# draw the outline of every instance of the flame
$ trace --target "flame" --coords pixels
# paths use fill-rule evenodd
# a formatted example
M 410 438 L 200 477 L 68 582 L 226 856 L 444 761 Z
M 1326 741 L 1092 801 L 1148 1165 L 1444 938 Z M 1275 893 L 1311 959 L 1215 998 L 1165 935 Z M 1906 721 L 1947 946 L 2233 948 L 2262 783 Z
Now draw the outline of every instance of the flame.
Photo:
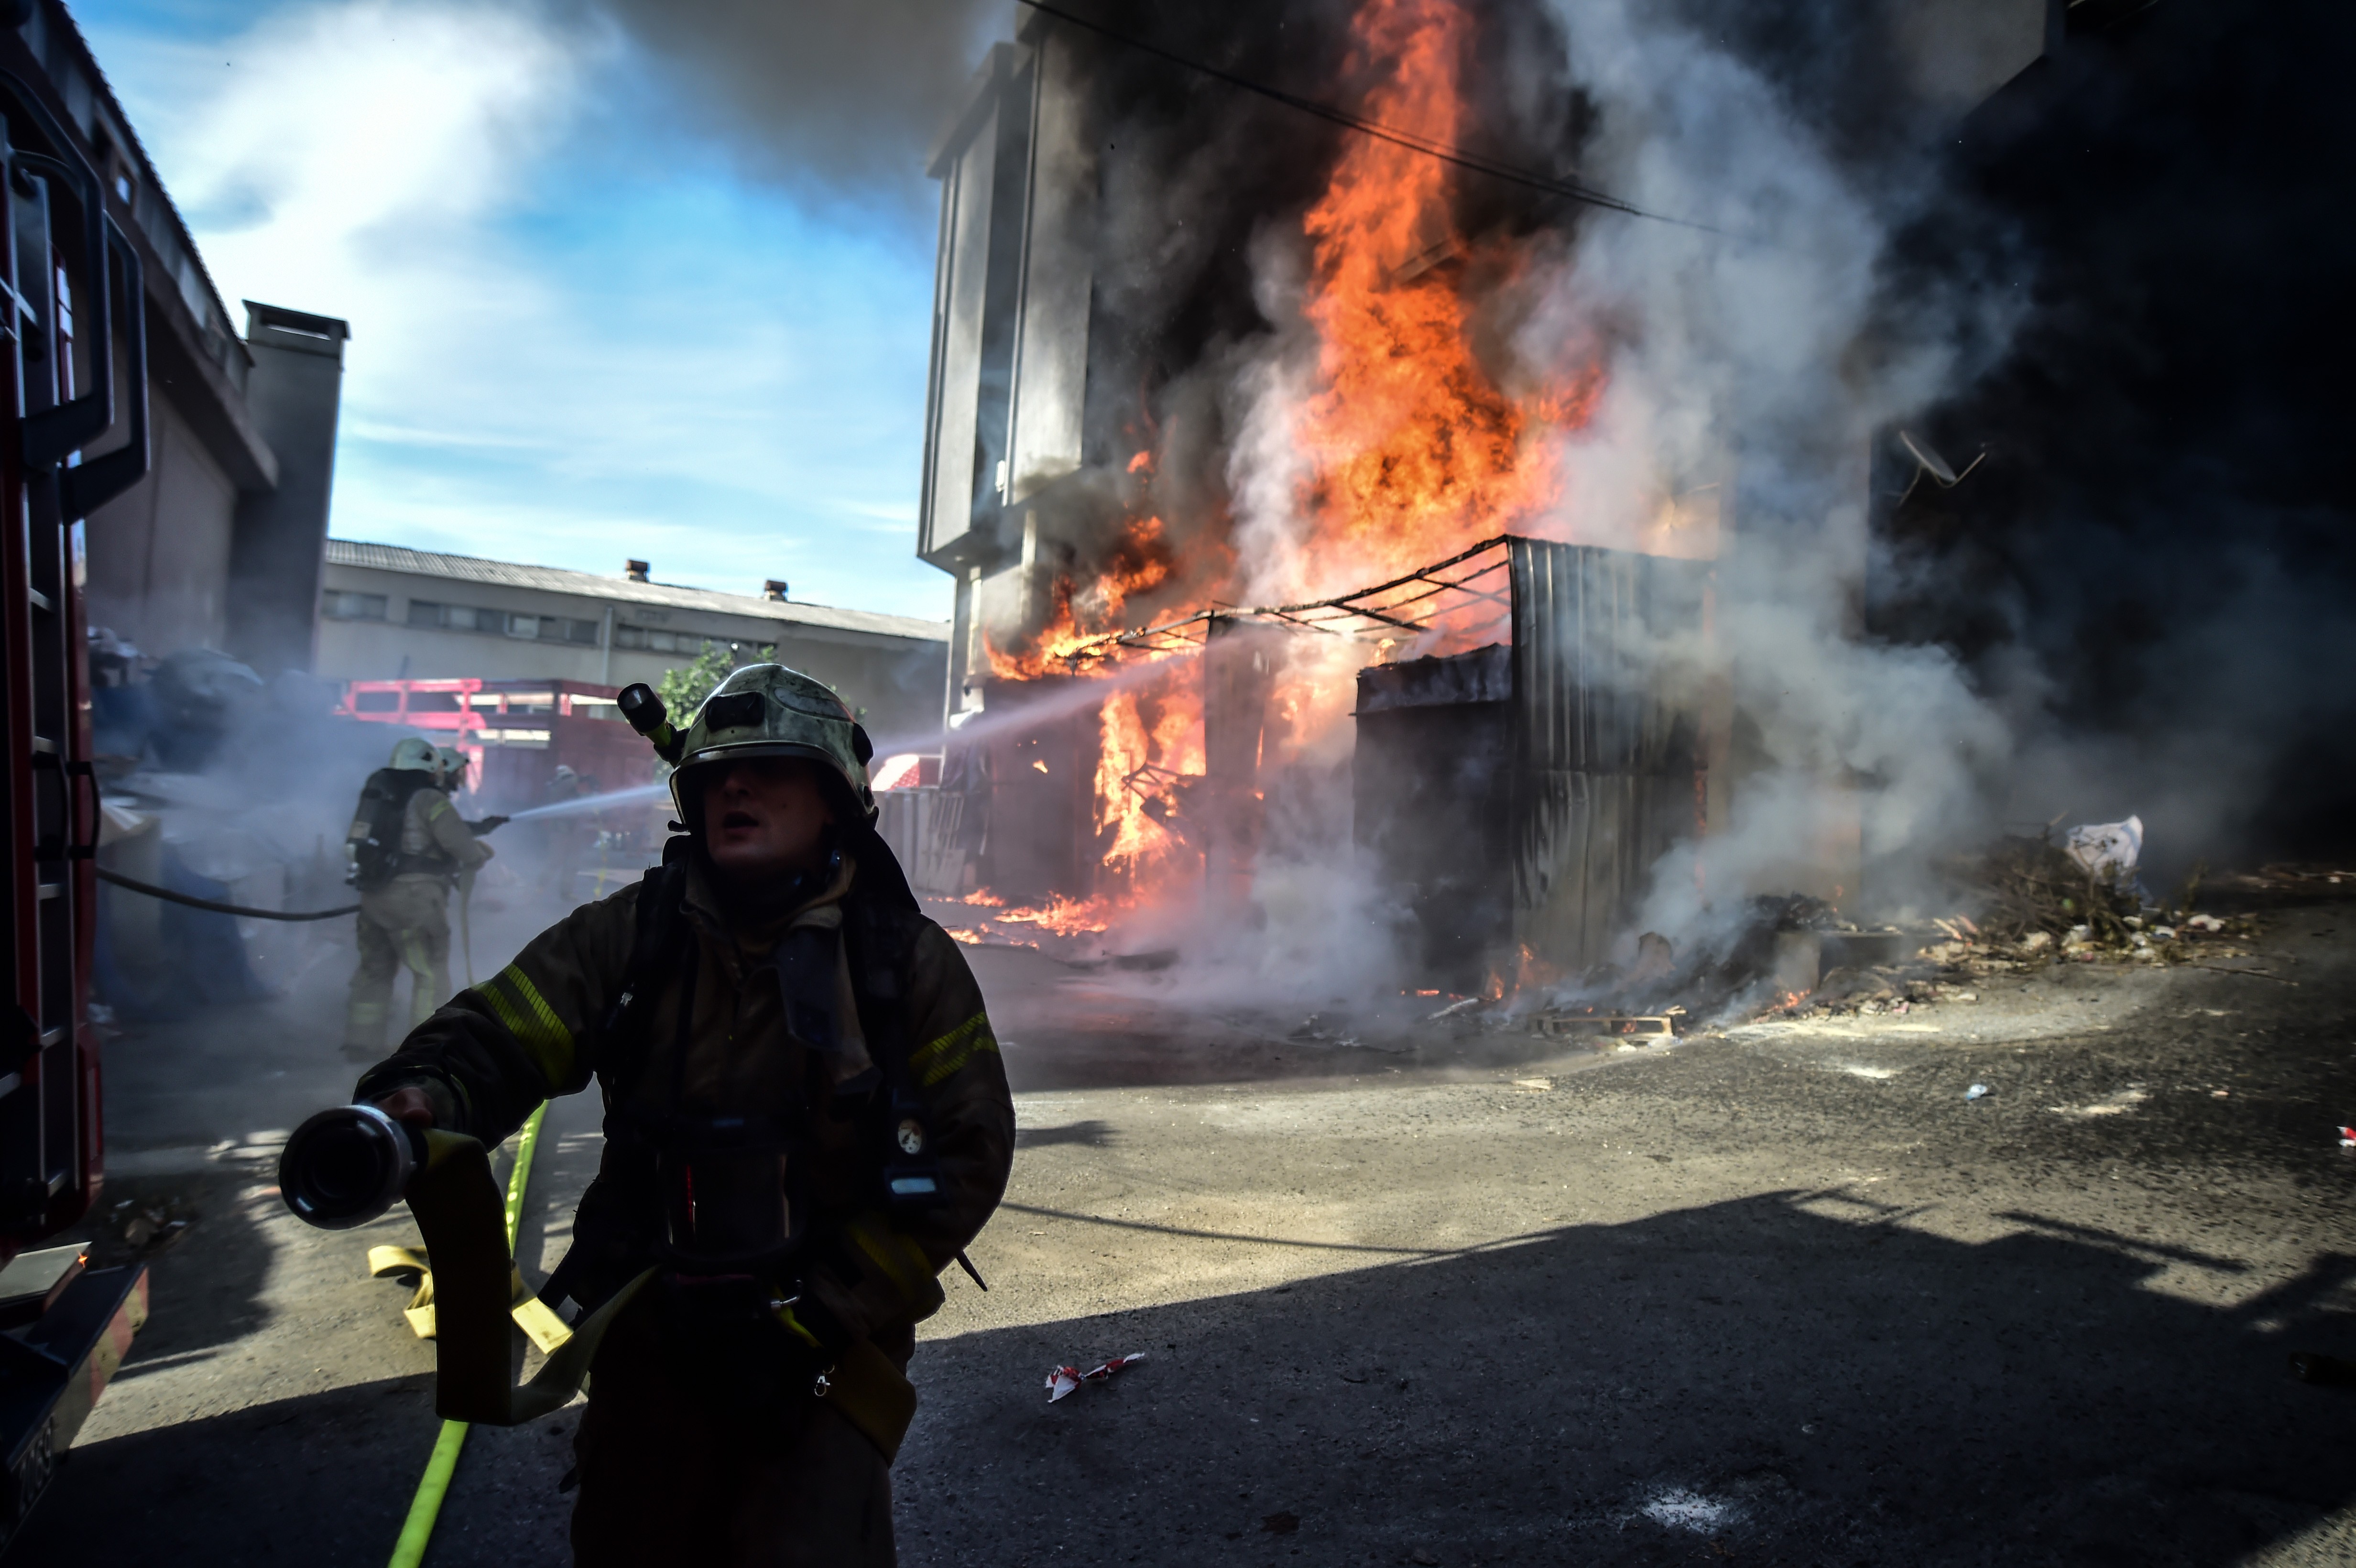
M 1321 388 L 1300 416 L 1296 432 L 1315 470 L 1301 499 L 1312 536 L 1302 552 L 1303 591 L 1333 591 L 1440 559 L 1547 507 L 1560 493 L 1560 478 L 1547 429 L 1585 422 L 1601 391 L 1601 370 L 1590 368 L 1523 401 L 1509 396 L 1473 356 L 1457 261 L 1469 251 L 1451 216 L 1454 170 L 1440 160 L 1389 141 L 1350 138 L 1323 196 L 1304 219 L 1313 255 L 1306 316 L 1318 336 Z M 1358 13 L 1352 69 L 1388 61 L 1391 76 L 1363 104 L 1366 117 L 1430 141 L 1455 144 L 1466 118 L 1459 78 L 1466 51 L 1470 12 L 1448 0 L 1365 0 Z
M 1257 540 L 1248 558 L 1231 530 L 1189 524 L 1183 552 L 1160 515 L 1145 515 L 1170 453 L 1146 403 L 1123 490 L 1139 507 L 1105 553 L 1051 583 L 1047 604 L 1011 643 L 984 635 L 990 670 L 1006 681 L 1092 673 L 1072 656 L 1103 635 L 1151 623 L 1141 610 L 1197 607 L 1219 594 L 1258 603 L 1349 591 L 1427 564 L 1501 531 L 1534 532 L 1564 494 L 1557 438 L 1589 420 L 1603 386 L 1600 361 L 1571 354 L 1509 386 L 1475 354 L 1474 290 L 1524 275 L 1526 246 L 1466 238 L 1453 218 L 1456 170 L 1443 160 L 1374 137 L 1348 137 L 1302 228 L 1310 256 L 1301 310 L 1317 346 L 1313 390 L 1290 413 L 1291 443 L 1304 460 L 1289 541 Z M 1104 930 L 1130 908 L 1199 888 L 1204 857 L 1185 818 L 1186 779 L 1205 773 L 1200 667 L 1174 667 L 1168 680 L 1107 688 L 1098 716 L 1092 822 L 1100 864 L 1088 897 L 996 916 L 1065 933 Z M 1356 0 L 1350 78 L 1377 81 L 1356 106 L 1367 118 L 1430 141 L 1455 144 L 1469 132 L 1465 71 L 1472 52 L 1474 11 L 1448 0 Z M 1438 605 L 1433 628 L 1374 642 L 1293 640 L 1270 675 L 1258 770 L 1333 763 L 1347 752 L 1357 670 L 1371 658 L 1412 657 L 1469 645 Z M 1483 988 L 1491 998 L 1560 978 L 1526 951 Z M 1498 635 L 1481 610 L 1480 641 Z
M 1112 912 L 1102 900 L 1080 900 L 1056 895 L 1039 906 L 1002 908 L 992 919 L 994 923 L 1032 924 L 1060 936 L 1100 934 L 1109 927 Z
M 1017 680 L 1075 673 L 1072 656 L 1107 634 L 1125 629 L 1119 620 L 1131 596 L 1159 587 L 1171 579 L 1174 559 L 1158 515 L 1131 520 L 1123 531 L 1103 570 L 1085 586 L 1076 587 L 1069 575 L 1058 575 L 1052 587 L 1052 610 L 1044 624 L 1018 650 L 1001 646 L 998 639 L 985 632 L 982 644 L 993 675 L 1000 679 Z
M 1180 681 L 1164 681 L 1149 689 L 1118 691 L 1101 709 L 1099 760 L 1096 780 L 1097 828 L 1106 842 L 1101 863 L 1129 879 L 1130 900 L 1159 891 L 1152 885 L 1194 869 L 1193 852 L 1186 840 L 1151 808 L 1159 800 L 1166 816 L 1172 805 L 1143 775 L 1151 768 L 1162 778 L 1201 775 L 1204 770 L 1202 714 L 1198 696 Z M 1158 709 L 1149 729 L 1146 708 Z
M 1162 849 L 1167 832 L 1143 813 L 1144 799 L 1130 784 L 1130 778 L 1151 763 L 1151 741 L 1140 714 L 1137 693 L 1123 689 L 1105 704 L 1100 714 L 1100 752 L 1096 780 L 1097 826 L 1100 834 L 1110 832 L 1113 840 L 1101 858 L 1108 867 L 1135 862 L 1140 856 Z
M 1107 569 L 1086 589 L 1073 597 L 1074 608 L 1086 623 L 1108 631 L 1119 628 L 1119 618 L 1131 595 L 1155 588 L 1170 579 L 1172 563 L 1162 539 L 1163 525 L 1158 517 L 1149 517 L 1130 526 Z
M 1016 652 L 1001 648 L 996 640 L 985 632 L 982 644 L 994 677 L 1004 680 L 1033 679 L 1047 675 L 1070 673 L 1069 657 L 1094 638 L 1078 628 L 1074 619 L 1070 584 L 1067 579 L 1056 581 L 1055 608 L 1048 622 L 1031 641 L 1027 651 Z

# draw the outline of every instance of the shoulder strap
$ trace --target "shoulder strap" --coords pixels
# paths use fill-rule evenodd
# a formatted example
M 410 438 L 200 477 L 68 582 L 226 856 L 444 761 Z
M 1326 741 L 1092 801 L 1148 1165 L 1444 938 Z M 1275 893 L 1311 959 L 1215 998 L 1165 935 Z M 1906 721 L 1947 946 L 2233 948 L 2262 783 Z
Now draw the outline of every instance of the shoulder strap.
M 860 896 L 856 884 L 847 902 L 843 930 L 855 999 L 869 1053 L 887 1085 L 895 1091 L 913 1087 L 907 1066 L 909 1048 L 905 1034 L 905 978 L 914 951 L 916 925 L 908 913 L 888 903 Z
M 671 848 L 681 841 L 675 839 L 666 846 L 663 864 L 644 873 L 636 902 L 634 941 L 618 991 L 600 1028 L 595 1059 L 604 1069 L 616 1103 L 625 1098 L 645 1065 L 650 1031 L 647 1019 L 653 994 L 693 937 L 683 910 L 687 879 L 685 859 Z

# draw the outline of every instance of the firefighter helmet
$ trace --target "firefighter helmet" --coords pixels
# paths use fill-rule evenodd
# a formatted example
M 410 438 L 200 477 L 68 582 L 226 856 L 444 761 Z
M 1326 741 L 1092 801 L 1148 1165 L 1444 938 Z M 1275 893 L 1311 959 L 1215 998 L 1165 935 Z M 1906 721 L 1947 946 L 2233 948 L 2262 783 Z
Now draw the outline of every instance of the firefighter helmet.
M 701 783 L 688 783 L 700 769 L 713 763 L 770 756 L 800 758 L 818 763 L 825 776 L 842 784 L 862 824 L 872 824 L 877 814 L 866 768 L 873 746 L 850 709 L 830 688 L 809 676 L 777 664 L 756 664 L 734 670 L 707 699 L 686 731 L 670 788 L 683 822 L 701 827 L 693 808 Z
M 438 773 L 441 763 L 436 749 L 431 742 L 422 738 L 412 736 L 402 738 L 392 750 L 389 765 L 391 770 Z
M 442 777 L 442 785 L 446 792 L 456 793 L 463 789 L 471 762 L 463 752 L 452 747 L 436 747 L 438 771 Z

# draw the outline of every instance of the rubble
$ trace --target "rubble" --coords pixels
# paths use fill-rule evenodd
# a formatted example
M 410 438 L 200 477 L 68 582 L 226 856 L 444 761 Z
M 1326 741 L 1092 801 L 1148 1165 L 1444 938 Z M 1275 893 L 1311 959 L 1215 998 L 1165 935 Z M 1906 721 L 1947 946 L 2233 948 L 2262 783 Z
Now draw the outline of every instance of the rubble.
M 2293 983 L 2262 970 L 2223 967 L 2214 961 L 2248 958 L 2260 928 L 2254 919 L 2195 911 L 2203 876 L 2198 868 L 2168 904 L 2148 903 L 2134 879 L 2142 844 L 2140 822 L 2073 829 L 2065 847 L 2039 837 L 2008 837 L 1980 853 L 1947 863 L 1959 912 L 1920 922 L 1906 932 L 1902 956 L 1858 965 L 1827 965 L 1814 989 L 1762 1008 L 1758 1016 L 1807 1019 L 1905 1012 L 1928 1004 L 1976 1002 L 1973 982 L 1994 977 L 2039 973 L 2058 963 L 2107 963 L 2201 967 Z

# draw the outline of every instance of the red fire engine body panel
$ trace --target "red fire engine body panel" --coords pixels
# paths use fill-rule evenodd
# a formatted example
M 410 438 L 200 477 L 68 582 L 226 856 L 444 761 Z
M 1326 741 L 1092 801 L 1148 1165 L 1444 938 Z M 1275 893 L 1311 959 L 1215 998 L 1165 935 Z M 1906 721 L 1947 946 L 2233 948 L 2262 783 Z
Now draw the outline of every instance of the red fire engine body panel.
M 530 680 L 457 677 L 351 681 L 337 709 L 338 716 L 394 726 L 458 750 L 468 757 L 474 797 L 482 811 L 512 814 L 548 803 L 548 784 L 559 766 L 570 766 L 583 778 L 584 793 L 605 793 L 653 783 L 655 758 L 647 744 L 619 718 L 614 700 L 618 688 L 571 680 Z

